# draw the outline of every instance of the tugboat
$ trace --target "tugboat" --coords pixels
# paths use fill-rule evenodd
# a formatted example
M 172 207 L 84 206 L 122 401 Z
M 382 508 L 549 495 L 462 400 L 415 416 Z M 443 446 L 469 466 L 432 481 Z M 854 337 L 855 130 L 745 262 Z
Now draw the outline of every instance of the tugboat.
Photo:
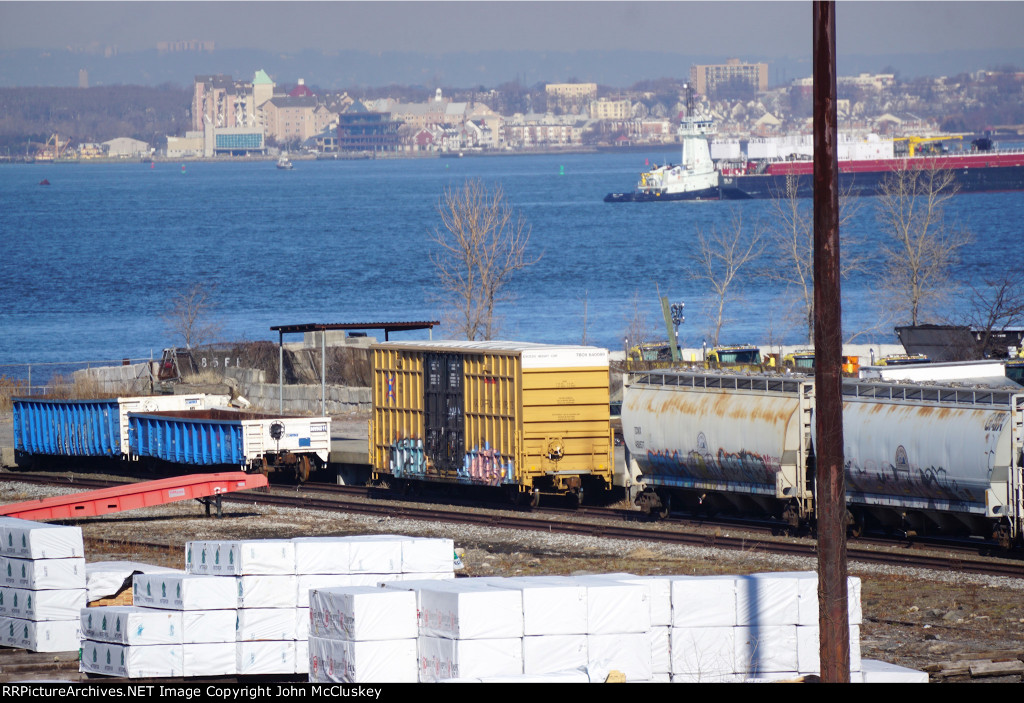
M 686 117 L 681 119 L 678 133 L 682 146 L 680 164 L 667 164 L 642 173 L 635 190 L 630 193 L 608 193 L 603 202 L 639 202 L 685 200 L 718 200 L 720 196 L 719 186 L 720 176 L 711 159 L 707 135 L 715 133 L 712 119 L 694 117 L 692 92 L 687 85 L 687 102 Z
M 283 153 L 280 157 L 277 163 L 277 168 L 284 170 L 289 170 L 293 169 L 293 164 L 289 159 L 287 153 Z

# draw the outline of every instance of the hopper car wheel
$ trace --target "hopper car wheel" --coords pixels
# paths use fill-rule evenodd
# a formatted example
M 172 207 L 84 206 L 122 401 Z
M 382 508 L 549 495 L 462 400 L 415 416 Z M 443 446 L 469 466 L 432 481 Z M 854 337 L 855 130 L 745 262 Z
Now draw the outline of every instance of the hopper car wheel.
M 848 533 L 850 537 L 858 539 L 864 534 L 864 519 L 862 514 L 857 513 L 849 516 Z
M 304 455 L 299 457 L 296 466 L 296 478 L 299 483 L 305 483 L 309 478 L 311 470 L 311 465 L 310 458 Z
M 665 491 L 658 494 L 662 505 L 656 509 L 656 514 L 659 519 L 667 519 L 671 511 L 671 493 Z

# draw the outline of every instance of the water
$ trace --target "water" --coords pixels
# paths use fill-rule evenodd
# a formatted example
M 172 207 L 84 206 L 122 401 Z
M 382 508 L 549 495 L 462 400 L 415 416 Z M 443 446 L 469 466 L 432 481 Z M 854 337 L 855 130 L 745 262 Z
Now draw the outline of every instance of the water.
M 637 298 L 653 336 L 663 337 L 658 293 L 686 303 L 686 321 L 679 332 L 683 346 L 700 346 L 710 328 L 704 310 L 715 298 L 688 273 L 696 231 L 726 228 L 736 213 L 747 227 L 773 222 L 769 201 L 636 204 L 604 204 L 604 193 L 631 188 L 647 156 L 652 162 L 678 156 L 674 151 L 651 153 L 412 160 L 296 162 L 294 171 L 279 171 L 273 163 L 207 163 L 11 165 L 0 168 L 0 232 L 4 242 L 0 271 L 0 373 L 18 375 L 2 364 L 145 357 L 177 342 L 162 317 L 173 297 L 196 282 L 212 287 L 225 339 L 278 339 L 270 325 L 442 319 L 442 295 L 431 260 L 431 232 L 441 224 L 436 208 L 444 190 L 474 177 L 503 187 L 508 200 L 533 226 L 529 249 L 542 260 L 516 276 L 509 290 L 515 299 L 501 306 L 502 338 L 554 343 L 587 342 L 620 350 Z M 1021 268 L 1018 223 L 1024 220 L 1024 193 L 959 195 L 947 209 L 947 220 L 971 230 L 977 239 L 954 274 L 959 281 L 976 285 L 1008 265 Z M 765 259 L 750 270 L 743 298 L 729 304 L 722 342 L 797 343 L 803 340 L 789 302 L 794 294 L 762 274 L 774 267 Z M 868 197 L 847 230 L 862 235 L 869 269 L 844 282 L 844 330 L 873 330 L 857 341 L 893 342 L 892 321 L 879 324 L 888 306 L 879 293 L 877 252 L 880 240 L 873 199 Z M 942 321 L 956 321 L 966 310 L 966 296 L 954 298 Z M 423 338 L 427 333 L 400 334 L 400 338 Z M 434 339 L 450 336 L 441 328 Z

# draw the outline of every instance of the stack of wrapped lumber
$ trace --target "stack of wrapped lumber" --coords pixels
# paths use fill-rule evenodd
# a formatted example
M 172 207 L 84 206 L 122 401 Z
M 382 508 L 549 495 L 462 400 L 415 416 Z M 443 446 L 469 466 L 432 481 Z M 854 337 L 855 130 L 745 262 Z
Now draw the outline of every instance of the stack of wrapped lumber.
M 129 677 L 301 674 L 309 671 L 310 589 L 359 586 L 406 579 L 453 579 L 453 540 L 416 538 L 394 535 L 298 538 L 287 540 L 219 540 L 186 543 L 186 572 L 135 574 L 133 582 L 134 618 L 155 618 L 151 611 L 176 613 L 169 626 L 174 642 L 150 639 L 152 624 L 144 628 L 147 637 L 128 637 L 94 626 L 87 631 L 82 667 L 86 672 Z M 81 621 L 118 623 L 126 615 L 109 608 L 87 608 L 80 611 Z
M 86 605 L 86 575 L 82 532 L 80 528 L 54 525 L 6 517 L 0 519 L 0 620 L 0 644 L 41 652 L 75 651 L 79 648 L 79 610 Z

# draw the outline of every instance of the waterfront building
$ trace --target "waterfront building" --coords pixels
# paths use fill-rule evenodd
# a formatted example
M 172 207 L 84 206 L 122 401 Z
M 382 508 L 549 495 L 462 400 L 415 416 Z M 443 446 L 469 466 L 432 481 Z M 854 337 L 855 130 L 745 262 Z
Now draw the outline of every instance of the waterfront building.
M 715 96 L 719 88 L 728 85 L 734 85 L 738 83 L 746 83 L 755 91 L 762 92 L 766 90 L 768 85 L 768 63 L 757 63 L 753 64 L 743 63 L 737 58 L 727 59 L 726 64 L 708 65 L 692 65 L 690 71 L 690 82 L 696 94 L 707 96 Z
M 552 112 L 570 112 L 577 113 L 584 109 L 597 98 L 597 83 L 552 83 L 545 86 L 548 110 Z

